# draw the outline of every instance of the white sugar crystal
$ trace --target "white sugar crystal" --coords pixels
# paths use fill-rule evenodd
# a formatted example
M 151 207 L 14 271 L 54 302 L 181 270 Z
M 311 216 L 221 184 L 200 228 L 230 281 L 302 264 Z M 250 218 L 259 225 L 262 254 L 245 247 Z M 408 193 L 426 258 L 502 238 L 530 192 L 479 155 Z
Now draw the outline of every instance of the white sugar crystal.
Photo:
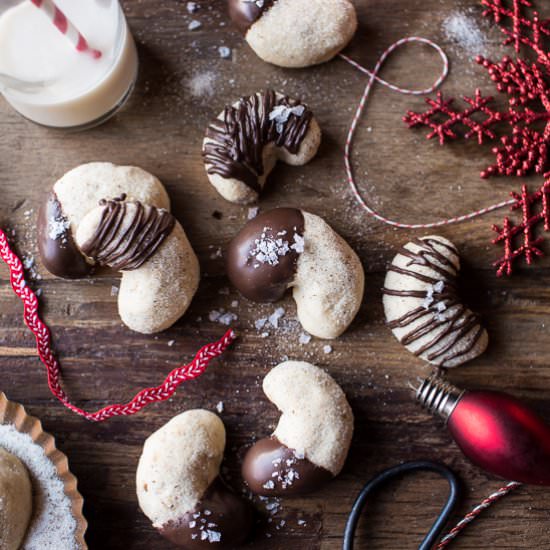
M 431 284 L 427 289 L 426 291 L 426 295 L 422 304 L 423 309 L 429 309 L 434 300 L 433 296 L 434 292 L 434 288 Z
M 229 312 L 223 314 L 218 318 L 218 322 L 222 324 L 227 326 L 238 319 L 238 317 L 235 313 Z
M 188 13 L 195 13 L 199 8 L 198 4 L 195 2 L 190 1 L 188 2 L 187 3 L 187 9 Z
M 266 324 L 268 320 L 267 318 L 259 318 L 261 319 L 257 319 L 254 323 L 256 330 L 260 330 L 263 329 Z
M 167 344 L 170 348 L 171 347 L 175 344 L 175 340 L 171 340 L 170 341 L 169 340 Z
M 232 54 L 232 50 L 228 47 L 224 46 L 220 46 L 219 48 L 218 46 L 218 51 L 221 58 L 226 59 L 230 58 Z
M 78 546 L 75 540 L 76 522 L 72 513 L 71 502 L 64 492 L 64 484 L 58 476 L 55 466 L 47 457 L 43 448 L 33 442 L 29 435 L 20 433 L 11 425 L 0 425 L 0 446 L 19 458 L 30 472 L 33 485 L 35 514 L 34 514 L 22 547 L 25 550 L 77 550 Z
M 248 209 L 247 219 L 249 220 L 253 219 L 257 216 L 259 211 L 259 207 L 252 207 Z
M 323 352 L 326 354 L 330 354 L 333 350 L 332 346 L 328 345 L 324 345 L 323 348 Z
M 254 258 L 261 264 L 266 264 L 273 266 L 278 265 L 279 261 L 279 257 L 284 256 L 289 253 L 290 250 L 289 243 L 281 238 L 276 238 L 272 235 L 268 235 L 269 228 L 265 226 L 260 238 L 255 240 L 255 247 L 250 251 L 249 256 Z M 259 267 L 258 263 L 255 267 Z
M 209 313 L 208 317 L 211 322 L 215 322 L 218 321 L 218 320 L 222 314 L 223 313 L 217 310 L 213 310 Z
M 311 340 L 312 336 L 304 332 L 302 332 L 299 337 L 299 343 L 302 345 L 308 344 Z
M 66 232 L 69 230 L 70 224 L 68 220 L 62 217 L 57 217 L 59 218 L 50 219 L 48 223 L 48 237 L 53 240 L 57 240 L 65 236 Z
M 306 108 L 302 105 L 291 107 L 284 105 L 276 105 L 269 114 L 269 121 L 276 121 L 276 129 L 279 134 L 283 133 L 285 124 L 289 119 L 291 115 L 296 115 L 294 116 L 301 117 L 304 113 Z
M 285 308 L 279 307 L 270 315 L 268 319 L 270 324 L 275 328 L 278 328 L 278 324 L 280 319 L 284 316 L 285 312 Z
M 216 406 L 216 409 L 219 414 L 221 414 L 224 410 L 224 405 L 223 401 L 219 401 Z
M 440 280 L 442 281 L 438 281 L 433 287 L 434 292 L 439 293 L 441 293 L 444 289 L 445 284 L 444 281 Z
M 439 302 L 438 302 L 436 306 L 439 313 L 441 313 L 447 309 L 445 302 L 441 301 Z
M 202 23 L 201 22 L 197 20 L 192 20 L 188 25 L 188 29 L 191 31 L 195 30 L 201 27 L 202 25 Z
M 294 242 L 291 246 L 291 249 L 295 250 L 295 252 L 299 253 L 303 253 L 304 251 L 304 238 L 300 235 L 296 233 L 294 235 Z
M 217 531 L 214 531 L 210 529 L 206 531 L 208 540 L 208 542 L 212 543 L 215 542 L 220 542 L 221 540 L 221 533 Z

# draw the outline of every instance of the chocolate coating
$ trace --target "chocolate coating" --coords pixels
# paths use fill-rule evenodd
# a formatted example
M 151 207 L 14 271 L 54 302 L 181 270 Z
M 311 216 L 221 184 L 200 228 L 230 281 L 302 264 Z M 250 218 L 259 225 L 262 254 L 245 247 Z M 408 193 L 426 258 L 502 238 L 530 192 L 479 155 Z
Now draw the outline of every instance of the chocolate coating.
M 261 17 L 263 13 L 273 5 L 273 0 L 228 0 L 228 6 L 230 18 L 241 33 L 245 34 L 255 21 L 256 21 Z
M 69 279 L 85 278 L 93 269 L 79 250 L 73 238 L 69 223 L 63 214 L 62 207 L 53 191 L 48 196 L 46 202 L 41 206 L 38 216 L 38 247 L 43 264 L 49 272 L 56 276 Z
M 132 203 L 136 208 L 127 230 L 121 230 L 126 216 L 130 215 L 127 208 L 128 204 L 122 199 L 104 200 L 100 203 L 104 208 L 95 233 L 82 247 L 82 252 L 102 266 L 108 266 L 116 270 L 127 271 L 138 269 L 153 255 L 172 231 L 175 224 L 175 218 L 165 210 L 152 207 L 146 207 L 138 201 Z
M 260 439 L 247 451 L 242 467 L 242 474 L 251 491 L 258 495 L 271 496 L 298 495 L 313 491 L 334 477 L 332 473 L 325 469 L 314 464 L 306 458 L 298 457 L 295 452 L 284 445 L 275 437 Z
M 251 530 L 254 518 L 252 508 L 248 502 L 236 494 L 218 477 L 214 481 L 207 490 L 199 503 L 193 511 L 187 513 L 177 522 L 171 522 L 163 526 L 160 530 L 161 534 L 175 544 L 189 550 L 195 550 L 215 548 L 226 548 L 231 549 L 245 542 Z
M 259 194 L 261 189 L 257 178 L 264 174 L 264 166 L 263 149 L 269 143 L 273 143 L 288 150 L 291 154 L 297 154 L 301 144 L 307 134 L 313 113 L 299 101 L 284 97 L 280 97 L 272 90 L 267 90 L 263 93 L 241 98 L 236 107 L 226 105 L 222 120 L 216 118 L 209 124 L 206 135 L 207 140 L 203 147 L 203 154 L 208 174 L 217 174 L 227 179 L 232 178 L 239 180 Z M 284 122 L 279 122 L 274 118 L 269 118 L 275 108 L 284 109 L 298 109 L 298 114 L 290 113 Z
M 304 232 L 304 218 L 301 210 L 290 208 L 277 208 L 264 213 L 249 221 L 233 239 L 228 248 L 226 259 L 227 274 L 231 282 L 246 298 L 258 302 L 273 302 L 281 299 L 296 273 L 300 247 L 295 244 L 297 239 L 302 239 Z M 268 261 L 258 261 L 259 254 L 267 255 L 260 250 L 275 250 Z

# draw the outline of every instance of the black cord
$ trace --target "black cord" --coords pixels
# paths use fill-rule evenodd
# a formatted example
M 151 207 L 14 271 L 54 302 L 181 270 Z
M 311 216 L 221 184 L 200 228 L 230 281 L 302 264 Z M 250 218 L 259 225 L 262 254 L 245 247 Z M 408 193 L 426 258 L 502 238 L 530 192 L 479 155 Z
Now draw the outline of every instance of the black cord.
M 401 464 L 383 471 L 367 483 L 362 489 L 353 505 L 346 524 L 344 535 L 343 550 L 353 550 L 355 533 L 360 516 L 370 494 L 390 480 L 411 472 L 420 471 L 429 471 L 434 472 L 448 480 L 450 490 L 447 501 L 424 539 L 417 550 L 429 550 L 434 546 L 438 539 L 457 503 L 459 495 L 459 482 L 457 477 L 449 468 L 442 464 L 429 461 L 414 461 Z

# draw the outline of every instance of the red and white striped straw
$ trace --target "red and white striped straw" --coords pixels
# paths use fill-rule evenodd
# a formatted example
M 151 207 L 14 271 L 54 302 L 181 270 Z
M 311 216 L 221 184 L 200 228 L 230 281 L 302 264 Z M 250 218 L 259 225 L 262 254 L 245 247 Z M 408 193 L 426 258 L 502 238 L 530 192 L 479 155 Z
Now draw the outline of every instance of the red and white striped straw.
M 365 109 L 373 84 L 377 82 L 396 92 L 409 95 L 423 95 L 431 93 L 439 87 L 448 75 L 449 67 L 448 58 L 440 46 L 429 39 L 414 36 L 401 39 L 394 43 L 383 52 L 372 71 L 365 68 L 344 54 L 340 54 L 341 58 L 363 73 L 370 76 L 357 108 L 347 135 L 344 154 L 345 167 L 349 186 L 359 205 L 371 216 L 381 222 L 394 227 L 409 229 L 425 229 L 438 227 L 466 221 L 515 203 L 515 199 L 509 199 L 480 209 L 470 213 L 433 222 L 412 224 L 390 219 L 382 215 L 369 205 L 361 194 L 355 180 L 351 160 L 351 153 L 353 141 L 358 124 Z M 397 48 L 412 42 L 425 44 L 436 50 L 443 62 L 442 72 L 433 85 L 426 89 L 418 90 L 413 90 L 399 87 L 380 78 L 378 74 L 386 58 Z
M 96 59 L 101 57 L 102 53 L 98 50 L 90 47 L 86 39 L 75 26 L 57 6 L 53 0 L 30 0 L 34 5 L 43 11 L 43 12 L 60 32 L 71 42 L 77 51 L 90 54 Z

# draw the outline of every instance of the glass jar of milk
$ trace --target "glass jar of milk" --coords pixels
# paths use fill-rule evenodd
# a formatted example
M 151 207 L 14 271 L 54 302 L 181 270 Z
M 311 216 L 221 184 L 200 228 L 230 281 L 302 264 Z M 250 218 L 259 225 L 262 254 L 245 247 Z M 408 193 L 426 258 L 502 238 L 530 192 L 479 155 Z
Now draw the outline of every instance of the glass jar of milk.
M 102 55 L 93 55 L 88 51 L 78 51 L 67 35 L 54 25 L 53 17 L 48 18 L 48 10 L 38 7 L 30 0 L 0 0 L 0 90 L 5 98 L 20 114 L 37 123 L 51 127 L 66 128 L 85 128 L 101 123 L 114 114 L 125 102 L 131 93 L 137 76 L 138 59 L 135 45 L 118 0 L 56 0 L 48 5 L 57 7 L 86 40 L 90 47 Z

